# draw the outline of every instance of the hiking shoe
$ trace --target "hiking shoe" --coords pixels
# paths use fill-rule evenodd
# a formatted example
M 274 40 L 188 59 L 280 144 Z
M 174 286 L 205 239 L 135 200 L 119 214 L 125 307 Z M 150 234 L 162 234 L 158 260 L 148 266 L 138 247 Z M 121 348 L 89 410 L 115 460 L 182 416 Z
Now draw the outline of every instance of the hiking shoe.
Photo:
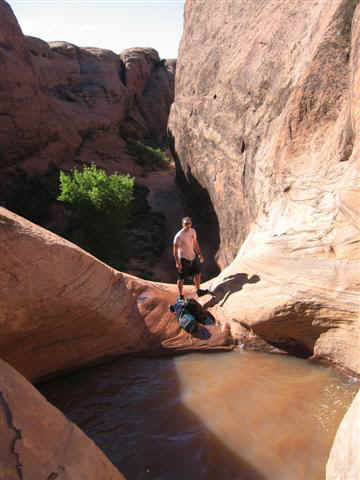
M 200 297 L 205 295 L 210 294 L 210 292 L 207 288 L 206 290 L 198 289 L 197 292 L 196 291 L 198 297 Z

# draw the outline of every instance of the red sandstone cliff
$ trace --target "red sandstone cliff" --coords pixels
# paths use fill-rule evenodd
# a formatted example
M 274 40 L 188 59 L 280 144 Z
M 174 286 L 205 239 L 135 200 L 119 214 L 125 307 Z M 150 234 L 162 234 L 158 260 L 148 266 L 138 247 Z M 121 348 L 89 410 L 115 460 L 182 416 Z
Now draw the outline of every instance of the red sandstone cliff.
M 10 7 L 5 1 L 0 0 L 0 60 L 2 74 L 0 78 L 0 141 L 1 145 L 0 174 L 4 176 L 7 167 L 18 166 L 27 169 L 45 170 L 50 162 L 63 167 L 73 166 L 75 162 L 94 162 L 100 166 L 105 166 L 109 172 L 114 171 L 136 173 L 137 169 L 127 154 L 126 144 L 127 138 L 149 139 L 160 143 L 166 135 L 167 119 L 173 95 L 174 60 L 160 60 L 158 53 L 152 49 L 129 49 L 118 55 L 108 50 L 93 48 L 81 48 L 65 42 L 53 42 L 49 44 L 39 39 L 24 36 Z
M 177 65 L 175 101 L 171 110 L 169 125 L 173 135 L 179 173 L 192 177 L 208 192 L 219 221 L 221 241 L 219 255 L 220 264 L 227 267 L 211 285 L 221 294 L 227 292 L 226 302 L 213 302 L 217 314 L 232 322 L 233 332 L 246 343 L 244 337 L 256 335 L 272 346 L 295 353 L 325 359 L 360 374 L 360 336 L 359 313 L 360 303 L 359 176 L 359 78 L 360 10 L 355 8 L 356 2 L 347 0 L 283 2 L 263 0 L 255 3 L 251 0 L 198 2 L 187 0 L 185 8 L 185 26 Z M 259 278 L 249 283 L 248 278 Z

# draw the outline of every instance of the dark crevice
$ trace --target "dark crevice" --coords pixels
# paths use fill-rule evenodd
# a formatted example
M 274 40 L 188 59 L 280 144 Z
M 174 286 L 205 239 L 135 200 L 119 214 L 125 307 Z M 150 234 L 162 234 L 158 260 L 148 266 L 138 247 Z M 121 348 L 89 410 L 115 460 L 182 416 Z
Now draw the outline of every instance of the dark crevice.
M 16 428 L 13 422 L 13 418 L 12 413 L 8 404 L 2 392 L 0 392 L 0 404 L 3 408 L 9 429 L 14 430 L 14 438 L 11 444 L 11 453 L 15 456 L 16 462 L 16 469 L 20 480 L 24 480 L 23 471 L 23 466 L 20 460 L 20 456 L 16 449 L 16 442 L 22 438 L 22 431 Z
M 220 244 L 220 231 L 219 222 L 214 208 L 208 192 L 198 181 L 193 175 L 190 167 L 188 165 L 185 173 L 175 149 L 174 138 L 169 130 L 168 134 L 170 150 L 174 160 L 176 168 L 176 181 L 180 188 L 183 194 L 185 206 L 188 215 L 192 218 L 200 239 L 206 239 L 207 246 L 206 259 L 207 272 L 204 271 L 204 280 L 217 276 L 220 272 L 219 266 L 216 262 L 216 256 L 219 250 Z
M 124 86 L 127 86 L 126 68 L 126 67 L 122 59 L 120 59 L 120 66 L 119 73 L 119 77 Z
M 59 477 L 58 473 L 52 472 L 47 478 L 47 480 L 54 480 Z
M 287 353 L 292 356 L 304 359 L 310 358 L 313 354 L 313 350 L 312 350 L 302 343 L 297 339 L 289 337 L 289 338 L 278 339 L 277 341 L 272 341 L 266 338 L 264 340 L 273 346 Z
M 240 150 L 242 155 L 244 153 L 246 149 L 246 145 L 244 139 L 241 140 L 241 145 Z

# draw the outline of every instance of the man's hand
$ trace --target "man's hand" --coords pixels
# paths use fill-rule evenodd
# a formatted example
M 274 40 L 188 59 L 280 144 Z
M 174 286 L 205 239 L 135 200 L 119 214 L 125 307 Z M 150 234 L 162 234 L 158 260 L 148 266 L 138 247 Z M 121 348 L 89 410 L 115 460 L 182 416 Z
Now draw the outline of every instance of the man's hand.
M 200 263 L 204 263 L 204 258 L 202 254 L 199 254 L 199 257 Z
M 176 267 L 179 272 L 183 271 L 182 270 L 182 268 L 181 263 L 177 262 L 176 263 Z

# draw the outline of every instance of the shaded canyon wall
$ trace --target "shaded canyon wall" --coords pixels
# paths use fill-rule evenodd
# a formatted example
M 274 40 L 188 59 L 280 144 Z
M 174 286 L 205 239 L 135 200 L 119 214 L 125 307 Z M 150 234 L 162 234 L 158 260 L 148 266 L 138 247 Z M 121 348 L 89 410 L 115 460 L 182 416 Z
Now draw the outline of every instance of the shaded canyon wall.
M 359 291 L 360 287 L 359 242 L 360 199 L 358 151 L 359 41 L 360 10 L 355 8 L 357 2 L 346 0 L 285 2 L 265 0 L 254 3 L 250 0 L 201 2 L 187 0 L 185 7 L 185 26 L 177 65 L 175 101 L 171 110 L 169 123 L 179 167 L 187 178 L 193 177 L 208 192 L 219 222 L 221 243 L 218 258 L 220 265 L 228 267 L 211 284 L 214 290 L 228 294 L 226 302 L 209 304 L 223 320 L 231 323 L 233 332 L 244 344 L 255 337 L 279 350 L 329 361 L 353 372 L 360 373 Z

